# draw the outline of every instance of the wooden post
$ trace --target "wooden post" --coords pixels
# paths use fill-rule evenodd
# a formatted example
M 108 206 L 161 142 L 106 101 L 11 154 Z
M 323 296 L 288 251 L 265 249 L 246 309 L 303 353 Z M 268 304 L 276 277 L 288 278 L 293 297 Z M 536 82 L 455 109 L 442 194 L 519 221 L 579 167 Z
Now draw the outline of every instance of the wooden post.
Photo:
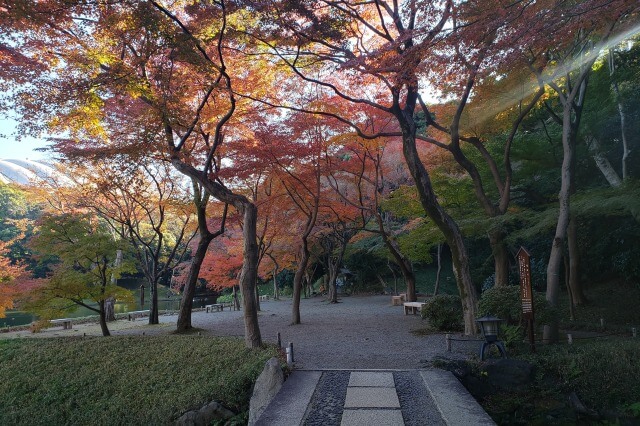
M 633 338 L 636 338 L 637 336 L 637 330 L 634 326 L 631 330 L 632 330 L 632 334 Z
M 291 358 L 292 362 L 295 362 L 293 346 L 293 343 L 291 342 L 289 342 L 288 346 L 289 352 L 290 350 Z
M 569 344 L 571 345 L 573 342 L 572 334 L 567 334 L 568 345 Z
M 277 334 L 277 344 L 278 348 L 282 348 L 281 337 L 281 335 L 279 331 Z
M 447 352 L 451 352 L 451 335 L 447 333 L 445 336 L 446 340 Z
M 531 278 L 530 255 L 526 249 L 521 246 L 517 254 L 519 264 L 520 280 L 520 291 L 522 306 L 522 314 L 527 323 L 528 335 L 531 352 L 535 352 L 534 316 L 534 310 Z

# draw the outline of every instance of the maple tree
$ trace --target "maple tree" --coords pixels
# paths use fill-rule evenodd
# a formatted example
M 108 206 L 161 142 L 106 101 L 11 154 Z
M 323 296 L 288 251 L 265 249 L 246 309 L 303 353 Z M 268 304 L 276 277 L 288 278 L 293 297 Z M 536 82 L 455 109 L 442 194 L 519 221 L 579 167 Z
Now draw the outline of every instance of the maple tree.
M 475 332 L 475 288 L 471 279 L 468 253 L 459 226 L 439 203 L 428 172 L 418 154 L 415 141 L 423 140 L 448 150 L 473 179 L 476 195 L 488 213 L 496 215 L 501 204 L 508 204 L 509 191 L 496 169 L 492 170 L 498 189 L 503 189 L 497 206 L 485 194 L 477 168 L 464 154 L 462 143 L 469 143 L 486 156 L 481 140 L 464 129 L 462 119 L 477 83 L 546 37 L 566 36 L 567 22 L 581 20 L 583 15 L 594 16 L 607 2 L 595 1 L 556 5 L 549 2 L 503 4 L 499 2 L 483 2 L 482 8 L 475 2 L 457 3 L 450 1 L 436 3 L 421 1 L 394 3 L 380 1 L 365 3 L 346 1 L 328 2 L 316 8 L 307 3 L 269 2 L 260 9 L 267 21 L 276 23 L 276 29 L 270 34 L 255 33 L 255 38 L 277 56 L 282 64 L 303 81 L 359 107 L 374 107 L 394 118 L 396 127 L 393 131 L 369 132 L 335 109 L 296 104 L 289 108 L 337 118 L 350 125 L 364 138 L 396 135 L 402 138 L 405 158 L 417 188 L 424 210 L 443 233 L 452 251 L 456 278 L 463 305 L 466 333 Z M 451 116 L 446 126 L 437 121 L 421 94 L 427 84 L 451 100 Z M 417 133 L 417 114 L 418 110 L 426 121 L 429 133 Z M 491 241 L 497 246 L 502 236 L 498 228 Z M 496 275 L 503 285 L 506 268 Z M 620 0 L 614 8 L 631 4 Z M 503 250 L 495 253 L 496 257 L 506 257 Z M 277 100 L 265 100 L 270 104 L 277 104 Z M 535 103 L 535 96 L 525 110 Z M 490 165 L 496 161 L 487 157 Z
M 384 155 L 388 147 L 391 154 L 398 144 L 393 141 L 361 139 L 356 135 L 351 135 L 349 142 L 345 144 L 335 167 L 340 173 L 330 173 L 330 184 L 343 201 L 356 208 L 359 214 L 360 229 L 365 232 L 380 236 L 385 246 L 400 269 L 406 285 L 407 301 L 417 301 L 414 274 L 412 260 L 404 254 L 394 234 L 390 228 L 389 216 L 383 212 L 381 207 L 382 201 L 389 195 L 391 188 L 397 188 L 403 183 L 407 183 L 408 178 L 403 168 L 387 160 Z M 372 219 L 377 226 L 368 226 Z
M 96 217 L 75 214 L 46 215 L 39 221 L 39 232 L 32 240 L 31 244 L 38 254 L 54 256 L 60 260 L 54 265 L 52 274 L 46 279 L 46 284 L 38 287 L 28 295 L 26 305 L 27 309 L 37 313 L 42 321 L 81 306 L 98 313 L 103 336 L 110 336 L 107 324 L 105 306 L 107 299 L 113 297 L 125 302 L 134 302 L 131 292 L 111 283 L 111 278 L 132 270 L 130 263 L 126 262 L 116 265 L 116 251 L 125 247 L 125 241 L 114 239 L 107 226 Z M 97 303 L 97 308 L 88 301 Z
M 25 273 L 23 264 L 13 264 L 8 256 L 10 243 L 0 241 L 0 318 L 4 318 L 6 310 L 14 307 L 14 301 L 20 293 L 20 289 L 15 281 Z
M 22 127 L 33 132 L 46 125 L 50 132 L 65 134 L 76 149 L 106 155 L 137 152 L 170 162 L 180 173 L 195 179 L 214 197 L 240 211 L 243 216 L 244 261 L 240 280 L 244 294 L 253 293 L 257 272 L 256 207 L 248 198 L 233 191 L 221 179 L 223 141 L 234 138 L 233 116 L 240 107 L 233 89 L 232 71 L 242 76 L 242 69 L 234 70 L 233 57 L 237 49 L 228 33 L 228 20 L 233 13 L 233 5 L 225 2 L 207 3 L 180 3 L 165 7 L 156 1 L 131 3 L 73 2 L 52 0 L 46 3 L 13 5 L 3 1 L 0 13 L 4 24 L 14 39 L 13 49 L 21 58 L 36 61 L 41 58 L 40 66 L 27 86 L 10 86 L 17 92 L 38 95 L 25 103 L 17 102 L 15 107 L 22 116 Z M 246 344 L 251 347 L 261 346 L 261 341 L 254 300 L 244 297 Z M 14 78 L 16 73 L 6 72 L 5 77 Z M 10 68 L 17 65 L 13 59 Z
M 273 129 L 260 135 L 261 141 L 261 149 L 273 164 L 273 175 L 278 180 L 300 219 L 292 221 L 292 225 L 288 232 L 298 236 L 296 264 L 293 286 L 292 325 L 301 323 L 300 302 L 305 276 L 309 265 L 310 255 L 309 245 L 311 236 L 315 231 L 323 197 L 323 189 L 322 178 L 326 175 L 323 157 L 329 144 L 330 124 L 319 119 L 301 114 L 293 114 L 290 118 L 293 127 L 282 134 L 283 129 Z

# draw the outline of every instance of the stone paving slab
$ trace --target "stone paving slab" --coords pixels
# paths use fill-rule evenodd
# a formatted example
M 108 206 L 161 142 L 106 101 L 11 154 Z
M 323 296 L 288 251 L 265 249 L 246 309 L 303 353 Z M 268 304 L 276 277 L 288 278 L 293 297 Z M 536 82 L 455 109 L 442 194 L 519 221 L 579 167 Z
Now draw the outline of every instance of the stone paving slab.
M 451 425 L 495 425 L 495 423 L 450 371 L 434 370 L 420 371 L 425 384 L 446 424 Z
M 395 385 L 392 372 L 367 372 L 355 371 L 350 373 L 349 387 L 394 387 Z
M 400 410 L 361 409 L 357 410 L 349 409 L 345 409 L 342 417 L 341 426 L 404 426 L 405 424 Z
M 395 388 L 381 387 L 348 387 L 347 390 L 344 406 L 345 409 L 350 408 L 400 408 L 400 403 Z

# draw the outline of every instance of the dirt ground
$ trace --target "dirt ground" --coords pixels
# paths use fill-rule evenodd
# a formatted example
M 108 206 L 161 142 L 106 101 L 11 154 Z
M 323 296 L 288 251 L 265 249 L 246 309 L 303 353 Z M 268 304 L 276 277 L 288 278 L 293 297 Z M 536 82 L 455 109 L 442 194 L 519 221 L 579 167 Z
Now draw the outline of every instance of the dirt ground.
M 290 325 L 292 304 L 291 299 L 262 301 L 259 322 L 263 341 L 275 343 L 280 332 L 282 344 L 293 343 L 296 368 L 301 369 L 408 369 L 425 367 L 436 357 L 459 359 L 479 352 L 479 341 L 452 341 L 452 352 L 447 352 L 445 334 L 423 335 L 413 332 L 424 328 L 426 324 L 418 315 L 404 315 L 402 307 L 391 305 L 391 296 L 344 296 L 338 304 L 329 304 L 322 296 L 301 300 L 301 325 Z M 192 316 L 192 324 L 200 330 L 203 335 L 244 337 L 244 324 L 242 312 L 228 309 L 222 312 L 195 311 Z M 146 318 L 140 318 L 133 321 L 121 320 L 109 323 L 109 328 L 113 336 L 131 334 L 140 335 L 165 334 L 175 331 L 176 314 L 161 316 L 159 325 L 149 325 Z M 59 325 L 34 334 L 27 330 L 0 334 L 0 338 L 33 338 L 101 335 L 100 326 L 96 324 L 74 324 L 72 330 L 64 330 Z

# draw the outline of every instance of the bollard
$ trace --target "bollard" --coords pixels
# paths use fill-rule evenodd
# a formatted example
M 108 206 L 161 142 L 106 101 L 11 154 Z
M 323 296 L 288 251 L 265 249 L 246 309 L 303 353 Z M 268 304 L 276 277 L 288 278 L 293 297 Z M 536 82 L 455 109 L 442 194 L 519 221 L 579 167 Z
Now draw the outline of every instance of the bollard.
M 567 334 L 568 344 L 572 344 L 573 342 L 572 334 Z
M 636 338 L 637 336 L 637 330 L 634 326 L 631 330 L 632 330 L 632 334 L 633 338 Z
M 282 348 L 281 337 L 281 335 L 279 331 L 277 334 L 277 345 L 279 349 Z
M 291 358 L 292 362 L 295 362 L 294 351 L 293 347 L 293 343 L 291 342 L 289 342 L 288 347 L 290 351 L 291 355 Z
M 293 365 L 293 358 L 291 350 L 291 347 L 287 347 L 286 350 L 286 354 L 287 364 L 290 369 Z
M 446 341 L 447 352 L 451 352 L 452 347 L 451 340 L 451 335 L 449 334 L 447 334 L 445 335 Z
M 602 318 L 600 318 L 600 325 L 603 329 L 604 327 L 604 319 Z

